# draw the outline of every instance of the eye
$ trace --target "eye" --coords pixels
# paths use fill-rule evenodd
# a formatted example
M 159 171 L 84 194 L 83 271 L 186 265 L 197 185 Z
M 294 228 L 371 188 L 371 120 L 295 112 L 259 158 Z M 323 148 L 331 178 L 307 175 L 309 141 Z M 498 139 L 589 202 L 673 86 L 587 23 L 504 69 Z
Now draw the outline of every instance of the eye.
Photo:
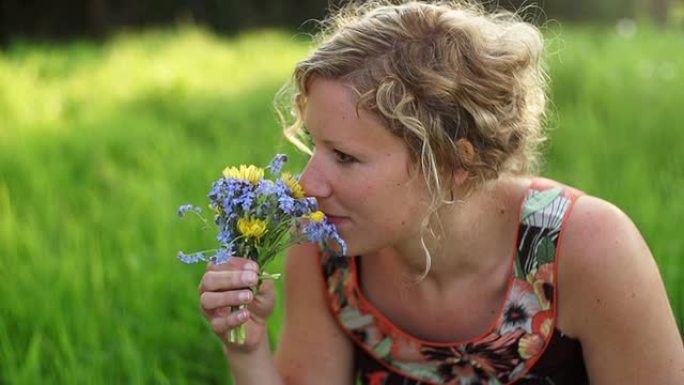
M 341 164 L 349 164 L 354 162 L 357 160 L 354 157 L 338 150 L 332 150 L 334 151 L 337 162 Z

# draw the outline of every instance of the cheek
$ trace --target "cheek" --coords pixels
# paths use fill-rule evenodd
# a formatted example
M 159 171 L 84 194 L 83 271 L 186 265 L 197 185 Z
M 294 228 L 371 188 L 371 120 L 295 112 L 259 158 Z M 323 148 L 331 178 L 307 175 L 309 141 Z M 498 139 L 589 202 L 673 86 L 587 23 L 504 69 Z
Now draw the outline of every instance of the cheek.
M 364 212 L 382 211 L 385 207 L 385 205 L 389 199 L 391 199 L 393 192 L 387 189 L 386 186 L 380 184 L 368 178 L 361 179 L 361 181 L 349 186 L 347 196 L 354 200 L 356 206 Z
M 426 210 L 425 206 L 420 204 L 417 196 L 407 193 L 406 187 L 397 187 L 394 184 L 391 189 L 386 189 L 383 194 L 378 194 L 371 199 L 376 204 L 371 208 L 375 213 L 373 220 L 380 227 L 387 231 L 394 232 L 412 232 L 419 227 L 423 216 Z M 360 199 L 366 199 L 370 202 L 370 195 L 366 195 Z

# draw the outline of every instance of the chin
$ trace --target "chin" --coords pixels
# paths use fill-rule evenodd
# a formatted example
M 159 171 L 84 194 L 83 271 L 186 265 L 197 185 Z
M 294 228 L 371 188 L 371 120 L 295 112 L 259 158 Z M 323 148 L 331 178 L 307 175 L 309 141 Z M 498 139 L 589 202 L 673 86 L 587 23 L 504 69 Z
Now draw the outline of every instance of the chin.
M 365 255 L 376 251 L 384 247 L 384 245 L 377 242 L 380 240 L 370 239 L 367 237 L 359 237 L 359 233 L 355 231 L 346 232 L 342 229 L 339 233 L 341 237 L 345 242 L 347 247 L 347 254 L 344 256 L 351 257 Z M 341 252 L 341 248 L 335 243 L 331 243 L 330 246 L 336 252 Z
M 373 252 L 379 249 L 376 247 L 370 247 L 353 243 L 346 240 L 347 244 L 347 257 L 353 257 L 365 255 Z

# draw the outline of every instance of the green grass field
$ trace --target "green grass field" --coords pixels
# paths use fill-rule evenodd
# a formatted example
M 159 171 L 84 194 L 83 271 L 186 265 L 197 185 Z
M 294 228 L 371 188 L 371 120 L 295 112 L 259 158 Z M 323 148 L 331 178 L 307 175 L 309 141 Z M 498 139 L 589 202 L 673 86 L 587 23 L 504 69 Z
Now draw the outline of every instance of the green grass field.
M 306 160 L 282 139 L 271 105 L 272 96 L 286 78 L 294 63 L 308 52 L 306 41 L 283 33 L 258 32 L 226 40 L 194 28 L 120 35 L 103 45 L 84 42 L 56 46 L 18 42 L 0 55 L 0 384 L 224 384 L 230 382 L 219 344 L 198 311 L 197 285 L 204 267 L 182 265 L 174 258 L 178 249 L 202 249 L 213 244 L 214 234 L 201 231 L 199 223 L 175 216 L 178 204 L 204 202 L 209 186 L 224 166 L 242 163 L 266 164 L 276 151 L 286 151 L 294 157 L 288 168 L 296 172 Z M 552 80 L 551 141 L 545 173 L 617 204 L 631 216 L 643 233 L 659 263 L 680 327 L 684 322 L 684 243 L 679 232 L 684 212 L 684 120 L 680 115 L 684 100 L 684 39 L 681 32 L 642 30 L 632 39 L 621 38 L 610 29 L 573 28 L 550 31 L 549 66 Z M 281 307 L 272 321 L 272 336 L 276 340 Z

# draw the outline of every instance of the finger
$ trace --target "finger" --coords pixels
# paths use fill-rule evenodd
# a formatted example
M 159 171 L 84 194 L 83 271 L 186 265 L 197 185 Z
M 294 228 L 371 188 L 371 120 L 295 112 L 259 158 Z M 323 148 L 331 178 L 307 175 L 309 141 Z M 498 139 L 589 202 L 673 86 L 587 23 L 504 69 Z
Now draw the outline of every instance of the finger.
M 207 271 L 204 275 L 200 283 L 199 289 L 200 293 L 208 291 L 221 291 L 238 289 L 252 286 L 258 284 L 258 275 L 253 271 Z
M 204 317 L 211 323 L 212 319 L 216 318 L 217 317 L 228 317 L 231 313 L 231 307 L 223 307 L 217 308 L 213 310 L 208 310 L 201 307 L 201 311 Z
M 234 290 L 236 291 L 220 292 L 212 292 L 210 291 L 202 293 L 200 297 L 200 304 L 204 310 L 208 311 L 223 307 L 235 306 L 250 303 L 253 297 L 253 293 L 249 290 Z
M 210 262 L 206 268 L 210 271 L 215 271 L 238 270 L 249 270 L 257 272 L 259 271 L 259 265 L 255 262 L 251 260 L 246 258 L 236 257 L 230 257 L 226 263 L 217 264 Z
M 250 315 L 248 310 L 244 309 L 232 313 L 227 316 L 223 317 L 215 317 L 211 319 L 210 323 L 214 332 L 220 335 L 223 335 L 232 329 L 236 328 L 244 323 L 248 320 Z

